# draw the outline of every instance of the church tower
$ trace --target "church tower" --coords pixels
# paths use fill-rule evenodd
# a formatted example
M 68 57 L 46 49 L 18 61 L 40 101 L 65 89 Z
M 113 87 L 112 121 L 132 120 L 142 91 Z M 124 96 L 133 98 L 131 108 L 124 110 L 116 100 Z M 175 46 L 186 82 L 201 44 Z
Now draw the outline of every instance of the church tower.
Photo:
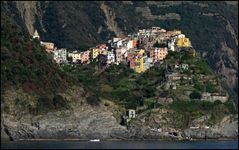
M 40 37 L 36 29 L 33 36 L 34 40 L 35 38 L 40 39 Z

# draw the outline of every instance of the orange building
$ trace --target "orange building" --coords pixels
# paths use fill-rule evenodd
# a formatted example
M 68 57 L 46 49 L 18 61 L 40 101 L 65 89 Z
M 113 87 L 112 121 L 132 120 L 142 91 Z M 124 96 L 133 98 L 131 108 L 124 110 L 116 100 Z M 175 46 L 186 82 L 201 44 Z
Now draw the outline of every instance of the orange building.
M 168 53 L 168 49 L 166 48 L 158 48 L 158 51 L 157 56 L 158 60 L 162 60 L 165 59 Z
M 49 52 L 53 52 L 54 50 L 54 43 L 48 42 L 43 42 L 40 44 L 44 46 L 46 51 L 49 53 Z
M 155 62 L 165 59 L 168 53 L 168 49 L 166 47 L 164 48 L 155 48 L 151 49 L 150 53 L 150 57 L 152 60 L 152 62 Z
M 133 48 L 136 48 L 137 44 L 137 40 L 133 40 Z

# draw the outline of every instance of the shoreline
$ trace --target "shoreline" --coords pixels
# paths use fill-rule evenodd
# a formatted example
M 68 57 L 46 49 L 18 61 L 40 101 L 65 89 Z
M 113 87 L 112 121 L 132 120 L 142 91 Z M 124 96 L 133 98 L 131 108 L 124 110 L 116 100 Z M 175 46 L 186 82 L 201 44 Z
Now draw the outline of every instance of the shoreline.
M 217 138 L 213 139 L 203 139 L 200 138 L 196 139 L 187 139 L 173 140 L 157 139 L 100 139 L 100 142 L 105 141 L 169 141 L 167 142 L 174 141 L 231 141 L 238 140 L 238 138 L 221 138 L 215 139 Z M 40 138 L 38 139 L 17 139 L 12 141 L 8 140 L 5 140 L 1 139 L 1 141 L 13 142 L 26 141 L 72 141 L 87 142 L 91 142 L 89 141 L 93 139 L 87 139 L 71 138 L 61 139 L 45 138 Z

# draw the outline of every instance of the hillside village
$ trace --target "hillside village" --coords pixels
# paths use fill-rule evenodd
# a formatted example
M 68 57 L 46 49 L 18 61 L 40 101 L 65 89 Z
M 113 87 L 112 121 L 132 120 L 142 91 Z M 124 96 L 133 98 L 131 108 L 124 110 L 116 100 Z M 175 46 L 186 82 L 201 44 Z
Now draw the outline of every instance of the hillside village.
M 123 63 L 128 63 L 128 66 L 133 69 L 138 73 L 141 73 L 145 71 L 156 62 L 163 61 L 166 57 L 169 51 L 180 51 L 180 48 L 184 47 L 188 48 L 192 47 L 188 37 L 187 39 L 179 30 L 167 31 L 158 27 L 154 27 L 148 30 L 144 29 L 133 35 L 129 35 L 125 38 L 114 38 L 111 40 L 109 40 L 107 44 L 100 44 L 85 51 L 81 52 L 77 50 L 70 50 L 63 48 L 57 49 L 52 42 L 42 42 L 41 40 L 41 45 L 45 46 L 47 53 L 53 53 L 54 59 L 58 64 L 65 63 L 76 63 L 80 64 L 85 63 L 89 63 L 93 60 L 103 60 L 106 65 Z M 40 38 L 37 31 L 35 31 L 33 38 Z
M 59 49 L 51 42 L 40 42 L 47 52 L 52 54 L 54 59 L 57 64 L 88 64 L 94 61 L 98 62 L 106 68 L 107 67 L 113 64 L 118 65 L 122 63 L 126 64 L 129 68 L 133 69 L 136 73 L 143 73 L 151 67 L 156 63 L 162 64 L 166 59 L 170 52 L 173 55 L 180 54 L 189 54 L 196 59 L 196 53 L 191 44 L 190 40 L 179 30 L 167 31 L 159 27 L 152 27 L 152 29 L 147 29 L 139 30 L 136 34 L 129 35 L 125 38 L 114 38 L 109 40 L 107 44 L 100 44 L 85 51 L 71 50 L 64 48 Z M 206 89 L 205 84 L 209 82 L 215 87 L 219 85 L 218 80 L 213 76 L 202 74 L 199 72 L 194 72 L 193 67 L 195 68 L 195 64 L 191 64 L 190 60 L 186 63 L 181 62 L 177 61 L 174 57 L 169 64 L 168 66 L 166 61 L 167 72 L 168 71 L 166 75 L 167 81 L 164 86 L 165 90 L 171 89 L 175 90 L 178 88 L 183 88 L 182 85 L 190 85 L 193 87 L 198 86 L 191 82 L 196 78 L 204 85 L 203 90 L 201 86 L 201 95 L 197 97 L 198 93 L 193 93 L 196 97 L 196 99 L 207 100 L 213 102 L 219 100 L 222 102 L 226 102 L 229 98 L 227 94 L 223 92 L 218 87 L 216 91 L 215 88 L 211 92 Z M 41 39 L 37 31 L 35 31 L 33 38 Z M 187 92 L 191 92 L 192 96 L 192 89 Z

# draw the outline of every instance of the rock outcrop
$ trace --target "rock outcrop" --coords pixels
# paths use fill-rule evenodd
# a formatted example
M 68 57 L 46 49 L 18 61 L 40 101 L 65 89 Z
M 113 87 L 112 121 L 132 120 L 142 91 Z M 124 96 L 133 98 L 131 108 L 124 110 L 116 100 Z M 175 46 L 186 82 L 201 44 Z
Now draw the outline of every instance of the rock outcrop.
M 238 116 L 227 116 L 223 118 L 222 121 L 216 124 L 209 128 L 208 128 L 188 129 L 184 130 L 184 135 L 185 137 L 198 138 L 207 138 L 211 139 L 228 138 L 238 138 Z
M 72 98 L 69 101 L 71 109 L 67 110 L 62 110 L 49 112 L 45 114 L 33 115 L 29 113 L 24 112 L 20 115 L 16 115 L 9 113 L 3 113 L 2 118 L 1 131 L 5 131 L 1 133 L 1 137 L 5 139 L 10 136 L 13 140 L 22 139 L 34 139 L 57 138 L 61 139 L 66 138 L 92 139 L 97 138 L 103 139 L 120 138 L 128 138 L 128 132 L 126 127 L 119 125 L 116 120 L 113 116 L 112 112 L 108 111 L 104 105 L 94 106 L 87 104 L 84 97 L 80 96 L 82 93 L 78 90 L 77 94 L 73 95 L 73 93 L 61 94 L 68 98 Z M 9 99 L 12 97 L 7 97 L 8 101 L 12 101 Z M 12 109 L 18 109 L 17 107 Z M 9 102 L 5 105 L 10 104 Z

